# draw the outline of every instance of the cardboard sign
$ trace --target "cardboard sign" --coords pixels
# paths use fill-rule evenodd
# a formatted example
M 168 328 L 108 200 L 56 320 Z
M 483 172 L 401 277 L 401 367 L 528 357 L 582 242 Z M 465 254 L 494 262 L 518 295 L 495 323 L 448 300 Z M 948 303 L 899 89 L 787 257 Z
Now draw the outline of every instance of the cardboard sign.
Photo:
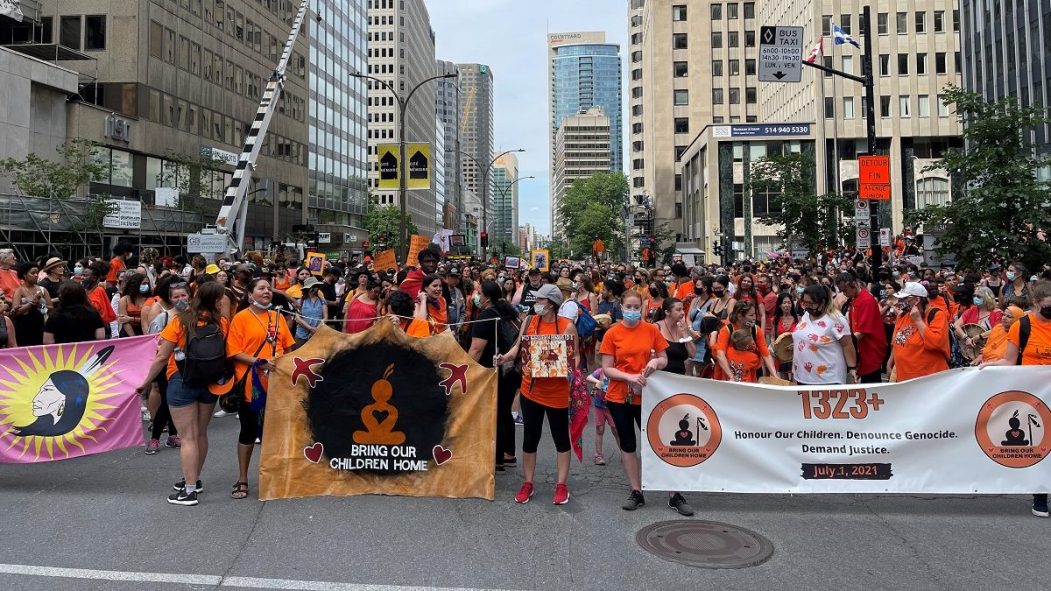
M 410 242 L 406 265 L 412 267 L 419 267 L 418 254 L 430 244 L 431 240 L 424 236 L 416 235 L 412 235 L 410 238 Z
M 375 253 L 373 263 L 373 268 L 378 272 L 385 272 L 389 269 L 393 269 L 397 270 L 398 267 L 394 248 Z
M 532 378 L 544 378 L 569 377 L 569 364 L 568 345 L 573 336 L 561 334 L 559 335 L 522 335 L 522 340 L 523 362 L 522 361 L 523 374 Z

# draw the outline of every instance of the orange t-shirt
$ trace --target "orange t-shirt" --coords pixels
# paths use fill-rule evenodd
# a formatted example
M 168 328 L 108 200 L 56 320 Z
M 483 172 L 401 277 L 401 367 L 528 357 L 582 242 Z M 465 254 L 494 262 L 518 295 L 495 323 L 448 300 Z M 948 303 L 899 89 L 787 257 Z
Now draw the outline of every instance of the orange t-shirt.
M 421 319 L 413 318 L 405 329 L 406 334 L 413 337 L 420 338 L 431 336 L 431 331 L 429 323 Z
M 726 355 L 729 363 L 731 349 L 730 340 L 732 332 L 740 328 L 733 325 L 725 320 L 723 326 L 719 329 L 713 349 L 713 354 L 718 351 L 723 351 Z M 763 331 L 757 328 L 755 332 L 755 341 L 758 354 L 760 361 L 770 354 Z M 718 363 L 715 363 L 713 379 L 723 381 L 732 381 L 730 376 L 727 376 Z
M 16 290 L 21 286 L 21 280 L 19 279 L 15 270 L 7 269 L 9 270 L 0 270 L 0 289 L 4 290 L 4 294 L 8 299 L 12 299 Z
M 113 310 L 109 297 L 104 289 L 100 284 L 87 294 L 88 300 L 99 313 L 104 323 L 109 324 L 116 320 L 116 315 Z
M 439 297 L 437 307 L 431 304 L 428 297 L 427 310 L 429 318 L 434 324 L 434 334 L 439 334 L 447 330 L 448 316 L 447 304 L 444 297 Z
M 1037 313 L 1031 312 L 1027 314 L 1030 324 L 1030 335 L 1022 355 L 1022 365 L 1051 365 L 1051 321 L 1045 320 Z M 1020 322 L 1015 322 L 1011 327 L 1008 333 L 1008 340 L 1018 348 L 1020 341 Z
M 948 369 L 949 343 L 947 331 L 949 325 L 948 314 L 942 307 L 931 307 L 924 314 L 929 316 L 931 308 L 937 310 L 922 336 L 914 324 L 908 312 L 901 315 L 895 326 L 891 342 L 894 357 L 897 382 L 933 374 Z
M 118 274 L 126 268 L 124 260 L 119 257 L 113 257 L 110 262 L 110 268 L 105 280 L 107 283 L 116 284 L 118 281 Z
M 682 300 L 694 294 L 694 284 L 692 281 L 688 281 L 678 286 L 673 297 Z
M 539 378 L 533 379 L 527 375 L 523 377 L 520 391 L 522 395 L 534 402 L 552 408 L 569 408 L 569 381 L 568 377 Z M 533 316 L 528 319 L 525 334 L 532 335 L 556 335 L 565 333 L 566 329 L 571 323 L 568 319 L 557 317 L 555 323 L 543 322 L 538 316 Z M 569 366 L 574 368 L 573 341 L 571 340 L 567 345 L 569 349 Z
M 177 348 L 182 349 L 186 348 L 186 332 L 183 327 L 179 316 L 173 316 L 170 321 L 160 334 L 160 338 L 167 341 L 175 344 Z M 170 380 L 178 370 L 174 352 L 169 358 L 166 373 L 166 377 Z M 224 334 L 228 334 L 228 323 L 225 317 L 221 318 L 220 328 Z M 197 326 L 202 326 L 206 323 L 199 321 Z
M 273 289 L 280 291 L 287 291 L 291 287 L 291 283 L 286 273 L 281 273 L 274 276 L 274 282 Z
M 731 346 L 726 349 L 726 358 L 732 372 L 733 372 L 732 381 L 747 383 L 757 383 L 757 371 L 761 366 L 761 361 L 759 355 L 754 351 L 750 350 L 744 351 L 740 351 Z
M 629 327 L 621 322 L 613 325 L 606 333 L 602 341 L 599 354 L 613 356 L 616 369 L 629 374 L 641 374 L 651 357 L 651 351 L 659 353 L 667 349 L 669 345 L 656 325 L 640 321 L 635 327 Z M 622 404 L 626 402 L 629 391 L 629 385 L 626 381 L 610 379 L 606 395 L 607 401 Z M 641 397 L 637 396 L 633 398 L 633 404 L 641 404 Z
M 264 314 L 258 315 L 250 308 L 237 313 L 234 317 L 227 334 L 227 357 L 230 358 L 239 353 L 253 355 L 258 349 L 259 353 L 253 356 L 262 359 L 271 359 L 282 355 L 296 343 L 283 316 L 274 310 L 269 310 Z M 248 365 L 237 361 L 233 361 L 235 382 L 243 376 L 248 369 Z M 245 399 L 250 401 L 252 384 L 250 379 L 245 381 Z M 267 387 L 267 379 L 264 375 L 262 380 L 263 387 Z M 268 337 L 273 341 L 269 344 L 264 344 Z

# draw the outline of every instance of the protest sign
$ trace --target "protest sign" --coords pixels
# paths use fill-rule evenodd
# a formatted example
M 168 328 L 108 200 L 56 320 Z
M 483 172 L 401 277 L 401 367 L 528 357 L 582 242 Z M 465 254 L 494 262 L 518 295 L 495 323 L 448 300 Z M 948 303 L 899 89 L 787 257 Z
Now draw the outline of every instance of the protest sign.
M 398 265 L 397 264 L 395 250 L 392 249 L 380 251 L 375 253 L 373 263 L 373 268 L 378 272 L 385 272 L 389 269 L 397 269 Z
M 156 350 L 156 336 L 144 336 L 115 340 L 30 347 L 0 350 L 0 463 L 30 463 L 64 459 L 144 445 L 139 397 L 135 390 L 145 377 Z
M 301 348 L 279 359 L 270 380 L 260 467 L 260 496 L 262 500 L 323 495 L 338 496 L 369 494 L 494 498 L 496 372 L 476 364 L 459 346 L 450 333 L 422 339 L 413 338 L 391 323 L 383 320 L 365 332 L 348 336 L 324 327 Z
M 644 489 L 764 493 L 876 493 L 1015 494 L 1051 491 L 1051 464 L 1041 463 L 1051 451 L 1051 385 L 1046 367 L 959 368 L 899 384 L 868 384 L 844 386 L 767 386 L 711 381 L 659 372 L 648 379 L 643 398 L 643 485 Z
M 430 239 L 419 235 L 412 235 L 410 238 L 410 242 L 406 265 L 412 267 L 419 267 L 418 254 L 430 244 Z

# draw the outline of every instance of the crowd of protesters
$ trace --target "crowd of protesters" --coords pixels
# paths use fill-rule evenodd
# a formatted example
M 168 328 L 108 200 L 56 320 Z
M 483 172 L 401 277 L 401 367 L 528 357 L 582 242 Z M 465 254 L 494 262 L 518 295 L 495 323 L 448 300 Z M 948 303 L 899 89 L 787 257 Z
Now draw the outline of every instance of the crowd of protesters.
M 168 499 L 172 504 L 195 505 L 204 487 L 199 478 L 207 453 L 209 420 L 228 414 L 216 410 L 217 390 L 182 378 L 180 360 L 190 331 L 221 333 L 236 376 L 272 369 L 274 359 L 306 342 L 323 326 L 348 333 L 364 332 L 377 322 L 391 321 L 414 338 L 449 332 L 477 362 L 498 372 L 495 467 L 502 473 L 522 459 L 523 482 L 514 501 L 527 504 L 534 496 L 537 453 L 546 421 L 556 454 L 555 505 L 569 502 L 571 405 L 582 396 L 593 411 L 595 431 L 594 464 L 606 465 L 602 439 L 608 429 L 618 447 L 629 491 L 625 511 L 643 507 L 637 434 L 646 379 L 659 370 L 715 380 L 817 385 L 903 381 L 966 365 L 1051 365 L 1051 270 L 1030 271 L 1017 261 L 975 270 L 923 269 L 903 258 L 873 270 L 861 254 L 848 252 L 807 260 L 785 258 L 688 267 L 680 261 L 650 269 L 620 262 L 558 261 L 545 268 L 506 268 L 497 263 L 445 259 L 434 244 L 419 253 L 417 266 L 401 269 L 375 269 L 369 258 L 329 261 L 325 269 L 309 269 L 291 257 L 250 254 L 240 258 L 162 257 L 157 251 L 118 244 L 109 259 L 18 261 L 11 250 L 0 250 L 0 348 L 158 334 L 160 345 L 147 379 L 140 387 L 149 421 L 145 453 L 157 454 L 165 430 L 165 447 L 179 448 L 183 476 Z M 571 372 L 568 378 L 533 377 L 522 374 L 522 336 L 565 335 Z M 234 389 L 247 400 L 239 409 L 238 476 L 230 495 L 240 499 L 249 496 L 248 472 L 253 450 L 262 434 L 260 413 L 250 407 L 252 381 L 239 380 Z M 682 494 L 672 492 L 668 505 L 685 516 L 694 512 Z M 1047 495 L 1036 495 L 1032 513 L 1048 517 Z M 521 449 L 516 445 L 516 424 L 523 428 Z

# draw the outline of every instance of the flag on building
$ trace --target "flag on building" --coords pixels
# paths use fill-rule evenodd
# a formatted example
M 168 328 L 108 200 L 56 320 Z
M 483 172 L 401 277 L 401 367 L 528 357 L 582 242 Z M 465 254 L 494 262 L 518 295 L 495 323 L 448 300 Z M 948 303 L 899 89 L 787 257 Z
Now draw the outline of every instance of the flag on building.
M 18 22 L 22 22 L 23 18 L 23 14 L 21 11 L 19 6 L 20 0 L 0 0 L 0 15 L 9 17 Z
M 861 47 L 860 43 L 852 37 L 843 31 L 843 30 L 839 25 L 833 24 L 833 29 L 832 31 L 835 44 L 836 45 L 850 44 L 860 49 Z
M 823 54 L 823 45 L 824 39 L 822 38 L 813 47 L 804 61 L 810 63 L 817 63 Z

